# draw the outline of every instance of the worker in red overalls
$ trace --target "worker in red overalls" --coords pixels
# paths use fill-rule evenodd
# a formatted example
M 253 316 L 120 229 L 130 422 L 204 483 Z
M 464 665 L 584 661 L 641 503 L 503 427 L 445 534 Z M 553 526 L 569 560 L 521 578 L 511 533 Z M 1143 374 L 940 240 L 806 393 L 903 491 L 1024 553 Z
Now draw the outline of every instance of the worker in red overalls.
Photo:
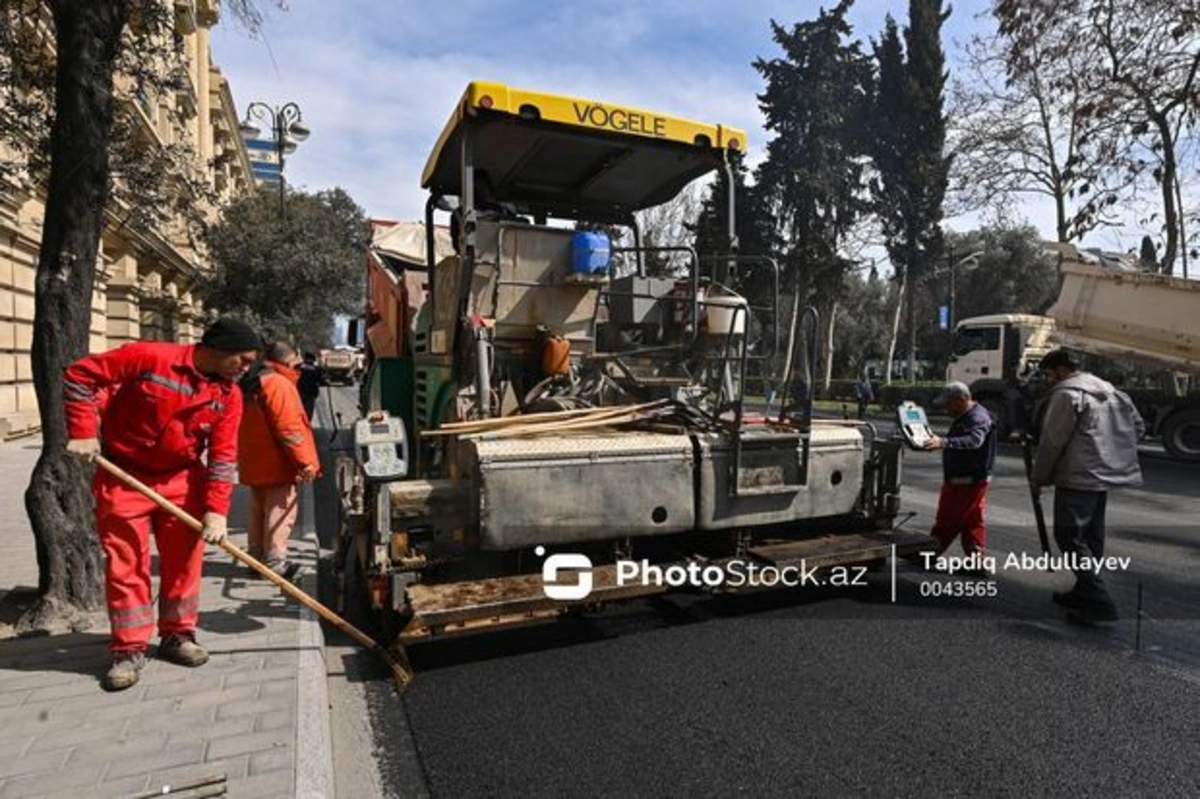
M 226 537 L 228 511 L 237 477 L 237 439 L 243 401 L 236 382 L 262 350 L 262 339 L 250 325 L 235 319 L 220 319 L 206 330 L 198 346 L 159 342 L 134 342 L 102 354 L 84 357 L 65 369 L 63 387 L 70 453 L 89 459 L 101 454 L 204 523 L 201 538 L 186 525 L 104 471 L 97 470 L 93 483 L 99 539 L 106 558 L 106 597 L 111 626 L 111 666 L 101 682 L 107 690 L 122 690 L 137 683 L 155 627 L 155 612 L 151 603 L 150 534 L 154 533 L 159 554 L 160 576 L 157 628 L 161 638 L 158 657 L 191 668 L 205 664 L 209 654 L 194 640 L 199 607 L 203 541 L 217 545 Z M 101 419 L 99 398 L 108 395 Z

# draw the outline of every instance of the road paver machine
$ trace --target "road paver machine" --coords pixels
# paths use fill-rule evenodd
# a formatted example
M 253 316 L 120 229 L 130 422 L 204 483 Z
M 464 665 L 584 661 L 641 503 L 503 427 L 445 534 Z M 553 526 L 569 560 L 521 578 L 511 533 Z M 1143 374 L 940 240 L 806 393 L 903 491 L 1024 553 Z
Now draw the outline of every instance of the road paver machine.
M 731 252 L 701 254 L 682 242 L 652 247 L 642 240 L 635 213 L 671 200 L 692 181 L 712 175 L 731 182 L 730 155 L 747 147 L 743 131 L 606 103 L 477 82 L 468 85 L 428 160 L 421 183 L 429 192 L 424 222 L 381 226 L 369 257 L 368 370 L 362 386 L 363 417 L 355 425 L 354 455 L 338 464 L 343 517 L 338 558 L 350 601 L 368 604 L 392 623 L 404 643 L 534 621 L 668 589 L 661 583 L 622 580 L 620 561 L 719 567 L 736 559 L 778 568 L 803 563 L 810 570 L 869 564 L 929 547 L 930 538 L 893 529 L 899 509 L 900 443 L 876 437 L 869 425 L 813 420 L 811 410 L 817 343 L 815 310 L 781 319 L 779 273 L 772 261 L 737 253 L 732 198 L 725 213 Z M 745 391 L 750 375 L 767 376 L 782 361 L 784 403 L 776 413 L 749 413 Z

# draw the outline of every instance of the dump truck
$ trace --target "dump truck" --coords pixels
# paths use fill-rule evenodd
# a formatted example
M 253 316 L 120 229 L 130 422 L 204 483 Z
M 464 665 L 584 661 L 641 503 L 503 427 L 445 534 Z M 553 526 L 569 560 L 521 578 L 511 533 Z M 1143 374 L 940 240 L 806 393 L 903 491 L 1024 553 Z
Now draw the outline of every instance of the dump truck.
M 1124 268 L 1119 262 L 1097 258 L 1070 245 L 1057 245 L 1062 288 L 1046 315 L 1002 314 L 963 319 L 956 327 L 954 347 L 946 377 L 969 384 L 975 397 L 990 410 L 1004 435 L 1029 431 L 1038 384 L 1037 363 L 1054 347 L 1064 347 L 1138 368 L 1156 378 L 1152 387 L 1122 386 L 1138 406 L 1150 434 L 1159 436 L 1166 451 L 1178 460 L 1200 462 L 1200 392 L 1196 392 L 1196 378 L 1200 373 L 1200 282 Z
M 353 347 L 345 346 L 337 346 L 330 349 L 321 349 L 318 354 L 318 366 L 323 382 L 329 385 L 337 384 L 346 385 L 352 385 L 359 377 L 362 367 L 362 359 L 360 355 Z
M 680 587 L 680 575 L 695 575 L 712 592 L 761 589 L 782 572 L 850 579 L 850 571 L 933 548 L 928 535 L 897 530 L 902 444 L 874 435 L 871 425 L 812 419 L 819 322 L 813 308 L 798 314 L 783 408 L 770 418 L 746 412 L 745 375 L 768 365 L 791 330 L 781 330 L 778 267 L 771 261 L 736 251 L 702 254 L 682 242 L 645 246 L 634 213 L 670 200 L 694 180 L 713 174 L 732 183 L 731 156 L 747 147 L 743 131 L 604 102 L 473 82 L 459 99 L 425 166 L 421 185 L 429 192 L 423 223 L 377 224 L 367 259 L 367 368 L 352 450 L 337 467 L 343 513 L 335 564 L 346 603 L 366 605 L 407 644 L 543 620 Z M 679 264 L 672 277 L 650 277 L 645 263 L 652 254 Z M 732 200 L 723 223 L 735 243 Z

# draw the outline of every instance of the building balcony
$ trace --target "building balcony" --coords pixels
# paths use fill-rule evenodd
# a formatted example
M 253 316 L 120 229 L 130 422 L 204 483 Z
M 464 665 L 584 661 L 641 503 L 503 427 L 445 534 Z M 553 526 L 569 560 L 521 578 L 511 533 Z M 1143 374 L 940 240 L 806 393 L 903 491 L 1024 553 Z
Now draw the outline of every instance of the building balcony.
M 196 89 L 189 74 L 187 78 L 183 83 L 176 91 L 176 99 L 178 112 L 186 119 L 194 117 L 198 112 L 198 98 Z
M 215 25 L 219 17 L 219 0 L 195 0 L 195 5 L 198 24 L 204 27 L 209 28 Z
M 181 33 L 186 34 L 194 34 L 199 26 L 196 0 L 174 0 L 174 6 L 176 18 L 176 30 Z

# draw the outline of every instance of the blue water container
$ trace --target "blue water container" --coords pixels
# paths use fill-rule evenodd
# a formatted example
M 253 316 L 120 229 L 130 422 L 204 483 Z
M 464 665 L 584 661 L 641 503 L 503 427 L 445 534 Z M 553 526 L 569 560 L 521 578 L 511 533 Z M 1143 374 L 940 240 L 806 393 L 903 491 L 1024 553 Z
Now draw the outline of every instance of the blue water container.
M 601 275 L 607 273 L 609 266 L 611 252 L 609 239 L 605 234 L 596 232 L 581 232 L 574 233 L 572 244 L 572 272 L 581 275 Z

